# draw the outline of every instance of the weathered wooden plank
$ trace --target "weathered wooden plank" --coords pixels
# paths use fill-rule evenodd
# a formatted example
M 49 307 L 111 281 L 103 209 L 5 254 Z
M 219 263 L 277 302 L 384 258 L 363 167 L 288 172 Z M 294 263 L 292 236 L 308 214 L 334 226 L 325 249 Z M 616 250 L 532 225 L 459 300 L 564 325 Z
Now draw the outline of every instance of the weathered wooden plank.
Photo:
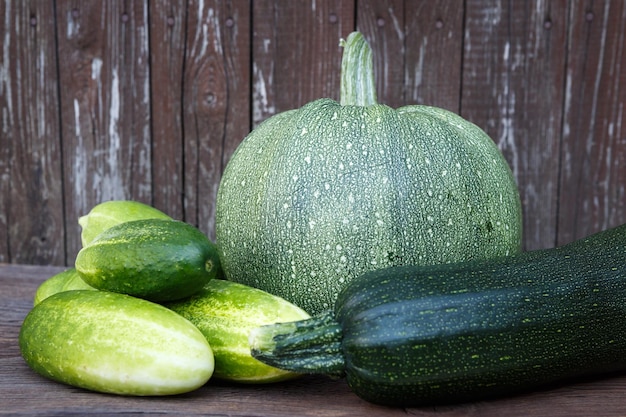
M 310 101 L 324 97 L 339 99 L 339 89 L 341 58 L 340 39 L 348 36 L 354 29 L 355 2 L 348 0 L 331 1 L 327 0 L 317 0 L 294 2 L 286 0 L 260 0 L 253 3 L 253 104 L 252 120 L 254 126 L 273 114 L 291 109 L 300 107 Z
M 358 2 L 356 27 L 367 40 L 373 52 L 374 70 L 376 80 L 377 96 L 378 102 L 396 108 L 405 104 L 405 21 L 404 0 L 392 0 L 385 2 L 370 0 L 365 0 Z
M 251 93 L 251 54 L 252 46 L 251 41 L 252 33 L 251 18 L 252 10 L 249 1 L 231 0 L 231 3 L 225 3 L 222 7 L 225 18 L 224 24 L 227 28 L 221 33 L 224 46 L 224 59 L 228 84 L 227 114 L 224 120 L 225 130 L 222 153 L 221 167 L 222 171 L 238 145 L 250 131 L 252 126 L 251 117 L 252 106 Z M 209 203 L 215 203 L 213 198 Z
M 363 33 L 370 43 L 375 55 L 375 67 L 379 102 L 395 108 L 409 104 L 426 104 L 445 108 L 458 113 L 460 104 L 461 62 L 463 47 L 463 7 L 459 7 L 460 3 L 452 0 L 435 2 L 423 0 L 413 1 L 400 1 L 396 0 L 385 2 L 368 0 L 359 2 L 357 13 L 357 29 Z
M 626 122 L 626 20 L 626 3 L 619 0 L 605 1 L 583 1 L 572 3 L 569 13 L 570 20 L 566 85 L 565 90 L 561 178 L 559 200 L 558 243 L 565 243 L 606 228 L 626 222 Z
M 180 220 L 184 219 L 183 198 L 184 143 L 183 130 L 183 100 L 185 37 L 187 17 L 187 0 L 157 0 L 150 3 L 150 77 L 152 112 L 151 122 L 152 126 L 152 177 L 153 185 L 152 204 L 174 218 Z
M 532 2 L 500 1 L 477 1 L 469 0 L 466 8 L 461 114 L 485 130 L 501 148 L 510 165 L 517 180 L 524 209 L 524 248 L 529 249 L 554 246 L 556 229 L 558 178 L 559 134 L 562 116 L 561 105 L 563 101 L 563 69 L 565 64 L 566 0 L 545 0 Z
M 9 262 L 10 258 L 10 246 L 8 236 L 8 198 L 10 190 L 10 179 L 11 151 L 10 140 L 12 136 L 9 124 L 3 120 L 0 138 L 0 262 Z M 18 34 L 15 30 L 11 28 L 11 21 L 12 11 L 10 5 L 5 2 L 0 4 L 0 30 L 4 35 L 1 42 L 2 48 L 2 59 L 0 62 L 0 103 L 1 115 L 8 114 L 8 108 L 12 105 L 9 98 L 11 89 L 14 88 L 9 75 L 9 62 L 11 62 L 10 50 L 12 39 Z
M 11 69 L 9 63 L 18 61 L 13 59 L 11 45 L 18 33 L 12 26 L 12 17 L 13 13 L 11 5 L 3 1 L 0 5 L 0 30 L 4 35 L 2 39 L 2 59 L 0 62 L 0 109 L 3 116 L 0 138 L 0 252 L 0 262 L 10 262 L 10 243 L 8 237 L 9 216 L 8 215 L 9 205 L 11 160 L 12 156 L 11 145 L 11 140 L 13 136 L 9 122 L 4 120 L 4 115 L 9 113 L 9 109 L 12 105 L 11 99 L 12 95 L 11 90 L 15 88 L 10 73 Z
M 463 25 L 464 9 L 459 1 L 451 0 L 439 1 L 435 2 L 424 0 L 420 1 L 405 1 L 405 8 L 406 31 L 405 40 L 405 100 L 406 104 L 422 104 L 440 107 L 459 113 L 461 91 L 463 43 Z
M 250 130 L 250 88 L 249 3 L 241 1 L 215 1 L 190 1 L 188 7 L 186 55 L 185 62 L 183 103 L 184 149 L 184 195 L 185 221 L 196 225 L 213 239 L 214 223 L 215 201 L 220 178 L 225 164 L 235 147 Z
M 415 103 L 431 104 L 457 111 L 483 128 L 500 144 L 518 179 L 524 204 L 526 249 L 567 242 L 626 220 L 626 156 L 624 134 L 626 5 L 620 0 L 580 1 L 447 0 L 315 1 L 264 0 L 223 2 L 194 0 L 119 2 L 81 2 L 77 0 L 59 0 L 55 2 L 5 1 L 0 3 L 0 29 L 3 33 L 0 67 L 0 105 L 2 117 L 0 145 L 0 262 L 71 264 L 79 244 L 77 218 L 98 202 L 113 198 L 131 198 L 153 204 L 177 218 L 190 221 L 212 236 L 213 203 L 221 169 L 250 128 L 274 113 L 296 107 L 322 96 L 338 98 L 341 51 L 337 42 L 358 26 L 374 47 L 379 101 L 394 106 Z M 59 63 L 56 67 L 55 16 Z
M 62 179 L 60 162 L 61 148 L 58 104 L 57 63 L 53 3 L 33 1 L 7 2 L 0 4 L 2 39 L 2 59 L 0 63 L 0 111 L 2 119 L 2 132 L 0 136 L 0 193 L 0 261 L 40 264 L 65 262 Z
M 71 263 L 80 246 L 78 217 L 88 212 L 95 204 L 112 199 L 132 199 L 150 203 L 152 194 L 151 179 L 151 150 L 148 14 L 147 1 L 127 2 L 84 2 L 69 0 L 59 0 L 57 8 L 61 94 L 61 109 L 63 133 L 68 262 Z

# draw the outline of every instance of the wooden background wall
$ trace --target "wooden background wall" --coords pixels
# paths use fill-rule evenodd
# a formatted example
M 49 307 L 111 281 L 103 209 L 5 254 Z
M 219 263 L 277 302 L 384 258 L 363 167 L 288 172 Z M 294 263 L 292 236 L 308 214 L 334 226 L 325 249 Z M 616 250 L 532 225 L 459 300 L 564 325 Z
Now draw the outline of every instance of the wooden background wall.
M 77 218 L 99 202 L 111 199 L 133 199 L 149 203 L 213 236 L 214 201 L 220 174 L 236 146 L 253 127 L 271 115 L 323 96 L 337 98 L 341 52 L 337 41 L 357 28 L 366 36 L 374 52 L 379 101 L 395 107 L 416 102 L 449 108 L 483 128 L 502 149 L 517 178 L 524 206 L 525 249 L 550 247 L 626 221 L 626 3 L 622 0 L 172 0 L 81 1 L 77 0 L 1 0 L 0 105 L 0 262 L 61 265 L 72 264 L 80 243 Z

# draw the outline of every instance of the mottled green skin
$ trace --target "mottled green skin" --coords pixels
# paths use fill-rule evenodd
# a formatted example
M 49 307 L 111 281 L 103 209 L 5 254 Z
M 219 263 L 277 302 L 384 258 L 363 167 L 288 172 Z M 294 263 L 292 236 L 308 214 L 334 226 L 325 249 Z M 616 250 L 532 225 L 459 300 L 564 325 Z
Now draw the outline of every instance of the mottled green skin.
M 196 325 L 205 336 L 212 347 L 215 359 L 215 378 L 244 383 L 262 383 L 275 382 L 294 378 L 299 375 L 269 366 L 253 358 L 250 353 L 248 337 L 251 330 L 262 325 L 300 320 L 310 317 L 306 312 L 283 299 L 257 289 L 225 280 L 211 280 L 201 291 L 188 299 L 172 303 L 166 303 L 165 306 L 178 313 Z
M 76 290 L 61 292 L 50 296 L 35 306 L 24 319 L 19 336 L 19 342 L 22 355 L 29 366 L 45 377 L 74 386 L 95 391 L 125 395 L 171 395 L 191 391 L 205 384 L 212 375 L 214 364 L 211 348 L 202 333 L 191 323 L 165 307 L 148 301 L 125 295 L 102 291 Z
M 78 221 L 81 228 L 81 241 L 83 247 L 87 245 L 97 237 L 100 233 L 109 228 L 124 222 L 145 219 L 157 218 L 164 219 L 171 219 L 168 215 L 153 207 L 140 202 L 129 200 L 112 200 L 98 204 L 92 208 L 88 214 L 80 217 Z
M 226 168 L 218 191 L 216 214 L 216 238 L 225 275 L 229 279 L 259 288 L 287 299 L 313 314 L 331 308 L 339 291 L 351 280 L 365 272 L 390 266 L 413 264 L 422 265 L 491 258 L 519 252 L 521 243 L 521 213 L 518 191 L 509 167 L 493 141 L 479 128 L 450 112 L 427 106 L 407 106 L 396 110 L 384 105 L 361 106 L 341 105 L 331 99 L 319 99 L 297 110 L 277 114 L 252 131 L 238 148 Z
M 399 267 L 371 272 L 352 282 L 338 298 L 333 319 L 297 335 L 292 327 L 259 330 L 255 356 L 273 365 L 296 371 L 302 370 L 296 359 L 298 354 L 311 372 L 337 373 L 337 357 L 343 356 L 343 370 L 353 391 L 366 400 L 377 403 L 404 406 L 477 400 L 497 395 L 510 394 L 579 376 L 626 369 L 626 224 L 562 247 L 493 260 L 424 267 Z M 317 343 L 306 335 L 330 333 L 338 326 L 343 330 L 334 338 L 341 343 L 333 350 L 328 349 L 332 342 Z M 313 365 L 307 359 L 323 351 Z M 269 339 L 271 333 L 284 335 L 279 338 Z
M 59 292 L 71 290 L 96 290 L 94 288 L 85 283 L 78 273 L 75 268 L 70 268 L 45 280 L 37 289 L 34 298 L 33 304 L 37 305 L 46 298 Z
M 79 251 L 75 263 L 75 268 L 86 283 L 94 288 L 128 294 L 158 302 L 180 299 L 191 295 L 198 291 L 221 271 L 217 250 L 204 234 L 194 227 L 181 221 L 157 219 L 146 219 L 121 223 L 106 230 L 90 243 Z

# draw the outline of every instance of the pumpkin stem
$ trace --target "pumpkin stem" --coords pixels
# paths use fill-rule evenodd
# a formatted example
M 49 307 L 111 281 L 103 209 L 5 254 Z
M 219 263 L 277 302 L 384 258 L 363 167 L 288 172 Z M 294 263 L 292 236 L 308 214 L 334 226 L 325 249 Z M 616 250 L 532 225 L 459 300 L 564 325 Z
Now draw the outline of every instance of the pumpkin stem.
M 373 61 L 371 48 L 361 33 L 357 32 L 352 32 L 345 41 L 343 38 L 339 43 L 344 49 L 342 60 L 341 75 L 340 100 L 340 105 L 350 105 L 367 106 L 377 104 L 376 90 L 373 67 Z

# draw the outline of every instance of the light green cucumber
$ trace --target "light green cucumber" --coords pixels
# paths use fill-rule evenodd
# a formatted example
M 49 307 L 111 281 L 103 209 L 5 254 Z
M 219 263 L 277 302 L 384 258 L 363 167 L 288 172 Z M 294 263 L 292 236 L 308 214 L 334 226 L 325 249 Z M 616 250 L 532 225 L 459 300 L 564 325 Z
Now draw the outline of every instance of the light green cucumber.
M 76 290 L 57 293 L 45 299 L 34 307 L 25 318 L 19 336 L 20 351 L 27 364 L 38 373 L 48 378 L 74 386 L 100 392 L 138 396 L 179 394 L 199 388 L 209 380 L 213 373 L 214 361 L 210 345 L 202 334 L 192 323 L 161 305 L 126 295 L 102 291 Z
M 80 250 L 75 261 L 75 268 L 86 283 L 94 288 L 127 294 L 157 302 L 170 301 L 187 297 L 200 290 L 210 279 L 214 279 L 220 269 L 218 254 L 214 244 L 198 229 L 184 222 L 161 219 L 145 219 L 121 223 L 102 232 L 91 243 Z
M 54 275 L 43 282 L 37 289 L 34 298 L 34 305 L 38 304 L 46 298 L 57 293 L 70 290 L 96 290 L 86 283 L 79 275 L 75 268 L 70 268 L 66 270 Z
M 167 219 L 171 219 L 168 215 L 155 208 L 140 202 L 127 200 L 113 200 L 98 204 L 92 208 L 88 214 L 80 217 L 78 223 L 82 227 L 81 236 L 82 245 L 85 246 L 91 242 L 96 236 L 105 230 L 118 224 L 129 221 L 153 218 Z
M 169 308 L 186 318 L 198 327 L 208 340 L 213 350 L 215 359 L 215 378 L 245 383 L 264 383 L 280 381 L 296 377 L 296 373 L 281 370 L 258 361 L 251 356 L 248 338 L 251 330 L 261 325 L 282 322 L 296 321 L 310 317 L 306 312 L 283 299 L 263 291 L 240 284 L 224 280 L 211 280 L 200 292 L 186 300 L 164 304 Z

